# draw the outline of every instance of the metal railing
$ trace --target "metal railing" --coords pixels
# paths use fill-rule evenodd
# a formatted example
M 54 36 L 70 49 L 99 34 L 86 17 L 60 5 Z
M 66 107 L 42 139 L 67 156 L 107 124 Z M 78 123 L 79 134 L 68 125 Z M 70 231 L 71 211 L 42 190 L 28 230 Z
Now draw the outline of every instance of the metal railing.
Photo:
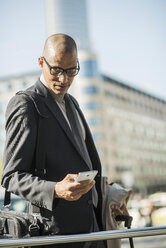
M 116 239 L 123 239 L 133 237 L 142 237 L 149 236 L 162 235 L 166 234 L 166 226 L 160 226 L 158 227 L 154 227 L 138 228 L 123 230 L 125 229 L 117 230 L 112 230 L 108 231 L 96 232 L 86 234 L 66 235 L 45 236 L 35 237 L 31 238 L 13 239 L 0 239 L 0 247 L 23 247 L 34 246 L 41 245 L 39 246 L 46 245 L 65 243 L 81 242 L 92 241 L 103 240 Z

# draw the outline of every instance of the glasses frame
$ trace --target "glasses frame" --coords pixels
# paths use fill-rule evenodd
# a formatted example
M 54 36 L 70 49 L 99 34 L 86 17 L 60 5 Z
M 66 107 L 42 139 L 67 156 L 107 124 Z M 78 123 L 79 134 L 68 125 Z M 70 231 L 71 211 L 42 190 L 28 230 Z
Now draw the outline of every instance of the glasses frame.
M 77 66 L 76 67 L 72 67 L 67 69 L 64 69 L 60 67 L 56 66 L 50 66 L 50 65 L 47 61 L 44 56 L 40 57 L 44 60 L 50 70 L 50 74 L 56 76 L 54 75 L 58 76 L 62 75 L 64 72 L 70 77 L 76 76 L 79 72 L 80 68 L 79 62 L 77 58 Z M 73 69 L 77 69 L 77 73 L 73 75 L 68 75 L 68 71 L 69 71 Z M 53 69 L 60 69 L 61 71 L 56 74 L 57 73 L 51 73 L 52 68 Z

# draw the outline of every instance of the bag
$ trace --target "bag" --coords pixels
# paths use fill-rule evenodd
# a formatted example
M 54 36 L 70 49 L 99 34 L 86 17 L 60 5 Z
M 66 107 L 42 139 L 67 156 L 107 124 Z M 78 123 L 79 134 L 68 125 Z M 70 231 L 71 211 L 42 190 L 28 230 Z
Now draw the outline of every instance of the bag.
M 23 237 L 36 236 L 40 235 L 40 232 L 41 224 L 37 218 L 36 217 L 29 214 L 23 213 L 19 213 L 14 211 L 4 210 L 0 210 L 0 235 L 4 237 L 5 238 L 19 238 Z
M 119 229 L 117 222 L 112 216 L 112 211 L 110 207 L 111 204 L 115 204 L 119 206 L 122 206 L 124 202 L 128 201 L 128 198 L 130 195 L 131 190 L 130 189 L 126 189 L 120 186 L 119 184 L 115 183 L 108 184 L 108 178 L 106 177 L 102 177 L 102 182 L 101 186 L 103 199 L 102 206 L 102 216 L 103 226 L 104 230 L 115 230 Z M 110 247 L 116 248 L 120 248 L 121 246 L 121 240 L 119 239 L 115 239 L 111 240 L 107 240 L 107 248 L 112 248 Z
M 58 233 L 59 229 L 56 224 L 55 220 L 51 219 L 54 217 L 47 218 L 41 217 L 40 212 L 40 208 L 36 206 L 32 205 L 32 213 L 25 213 L 13 211 L 8 209 L 10 202 L 11 193 L 5 190 L 4 202 L 4 209 L 0 211 L 0 238 L 18 238 L 35 236 L 44 235 L 54 235 Z M 38 133 L 41 135 L 38 135 L 36 151 L 36 161 L 35 174 L 40 177 L 44 179 L 45 173 L 44 175 L 45 168 L 43 156 L 44 152 L 43 153 L 44 147 L 44 125 L 45 125 L 43 120 L 45 116 L 39 115 L 38 124 Z M 34 104 L 35 107 L 39 114 L 38 108 L 41 106 L 40 100 L 34 92 L 28 91 L 27 93 L 23 92 L 19 92 L 16 94 L 24 94 L 30 98 Z
M 17 238 L 28 237 L 46 235 L 54 235 L 58 233 L 59 232 L 59 228 L 57 227 L 55 222 L 47 218 L 43 218 L 40 214 L 32 214 L 20 212 L 12 211 L 13 210 L 3 209 L 5 210 L 0 210 L 0 238 Z

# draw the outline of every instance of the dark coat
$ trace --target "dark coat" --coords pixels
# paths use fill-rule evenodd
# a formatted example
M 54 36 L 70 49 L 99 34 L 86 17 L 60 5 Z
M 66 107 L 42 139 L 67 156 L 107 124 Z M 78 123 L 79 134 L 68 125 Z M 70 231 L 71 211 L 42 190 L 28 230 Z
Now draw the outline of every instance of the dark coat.
M 69 173 L 76 173 L 89 170 L 89 168 L 76 146 L 70 129 L 64 117 L 55 101 L 54 101 L 47 88 L 38 80 L 35 85 L 28 89 L 36 93 L 41 100 L 40 108 L 36 108 L 32 100 L 24 94 L 16 95 L 11 99 L 8 105 L 6 113 L 6 130 L 7 134 L 3 165 L 4 164 L 2 180 L 2 184 L 7 190 L 16 194 L 31 202 L 33 204 L 40 207 L 43 216 L 51 214 L 55 219 L 60 230 L 59 234 L 86 233 L 90 231 L 92 220 L 92 191 L 88 192 L 77 201 L 68 201 L 54 198 L 54 191 L 55 183 L 63 179 Z M 98 170 L 98 174 L 96 178 L 96 186 L 99 197 L 99 203 L 96 212 L 98 221 L 101 226 L 101 165 L 91 134 L 84 117 L 75 99 L 73 100 L 80 115 L 84 125 L 86 133 L 86 142 L 89 154 L 93 165 L 93 169 Z M 36 146 L 38 130 L 38 122 L 39 114 L 43 115 L 43 112 L 46 117 L 44 151 L 43 157 L 46 169 L 45 180 L 34 175 Z

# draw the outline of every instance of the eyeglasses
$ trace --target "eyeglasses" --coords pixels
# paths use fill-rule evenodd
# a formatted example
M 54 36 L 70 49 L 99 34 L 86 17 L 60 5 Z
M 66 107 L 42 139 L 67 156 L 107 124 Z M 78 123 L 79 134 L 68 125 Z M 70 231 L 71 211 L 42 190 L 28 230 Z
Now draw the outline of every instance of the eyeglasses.
M 76 76 L 78 73 L 80 69 L 79 62 L 77 59 L 77 66 L 75 67 L 70 68 L 66 69 L 60 68 L 62 67 L 53 66 L 53 67 L 49 65 L 49 64 L 45 58 L 46 57 L 42 57 L 49 68 L 50 70 L 50 74 L 55 76 L 59 76 L 63 74 L 65 72 L 69 77 Z

